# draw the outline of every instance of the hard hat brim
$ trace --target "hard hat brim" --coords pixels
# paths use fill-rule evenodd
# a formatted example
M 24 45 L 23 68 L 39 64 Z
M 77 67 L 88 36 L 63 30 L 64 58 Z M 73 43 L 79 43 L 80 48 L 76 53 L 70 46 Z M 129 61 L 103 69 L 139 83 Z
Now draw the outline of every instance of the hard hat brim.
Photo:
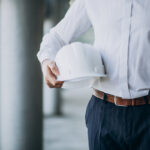
M 64 82 L 61 88 L 68 89 L 76 89 L 87 88 L 91 88 L 95 81 L 96 83 L 99 79 L 100 80 L 101 77 L 88 77 L 86 78 L 78 79 L 66 81 Z
M 100 73 L 96 74 L 97 73 L 93 74 L 85 74 L 87 75 L 83 74 L 78 75 L 80 74 L 76 75 L 74 75 L 74 76 L 69 78 L 67 77 L 68 78 L 62 77 L 61 76 L 59 77 L 58 75 L 57 80 L 58 81 L 69 81 L 74 82 L 78 80 L 83 80 L 88 78 L 101 77 L 106 77 L 109 75 L 105 74 L 98 74 Z

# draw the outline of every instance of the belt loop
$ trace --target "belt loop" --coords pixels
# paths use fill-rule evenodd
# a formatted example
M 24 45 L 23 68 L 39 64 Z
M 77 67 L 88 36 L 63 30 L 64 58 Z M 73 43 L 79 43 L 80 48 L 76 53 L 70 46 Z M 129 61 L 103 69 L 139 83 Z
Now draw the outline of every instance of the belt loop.
M 145 99 L 146 104 L 148 104 L 148 96 L 144 96 L 144 101 Z
M 150 97 L 150 89 L 147 96 Z
M 104 95 L 104 96 L 103 100 L 106 101 L 107 100 L 107 96 L 105 92 Z
M 136 105 L 136 100 L 134 98 L 130 101 L 132 102 L 132 106 Z

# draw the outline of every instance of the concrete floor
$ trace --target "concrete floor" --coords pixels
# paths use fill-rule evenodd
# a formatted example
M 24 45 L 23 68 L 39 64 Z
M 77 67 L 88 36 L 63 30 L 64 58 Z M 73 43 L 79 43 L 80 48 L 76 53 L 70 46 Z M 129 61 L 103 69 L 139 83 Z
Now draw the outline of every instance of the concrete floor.
M 92 94 L 92 89 L 81 89 L 77 90 L 62 90 L 63 106 L 63 116 L 59 117 L 55 117 L 53 116 L 45 118 L 44 123 L 44 150 L 88 150 L 88 144 L 87 129 L 85 125 L 85 112 L 87 104 Z

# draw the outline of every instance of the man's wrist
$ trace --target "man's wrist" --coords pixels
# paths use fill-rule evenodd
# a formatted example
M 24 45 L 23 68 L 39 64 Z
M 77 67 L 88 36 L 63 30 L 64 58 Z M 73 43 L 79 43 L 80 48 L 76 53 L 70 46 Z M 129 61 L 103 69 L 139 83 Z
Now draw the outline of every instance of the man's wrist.
M 45 63 L 46 65 L 48 61 L 49 63 L 50 59 L 44 59 L 41 63 L 41 69 L 43 73 L 43 68 L 45 65 Z
M 50 61 L 50 59 L 44 59 L 41 63 L 41 65 L 45 64 L 45 63 Z

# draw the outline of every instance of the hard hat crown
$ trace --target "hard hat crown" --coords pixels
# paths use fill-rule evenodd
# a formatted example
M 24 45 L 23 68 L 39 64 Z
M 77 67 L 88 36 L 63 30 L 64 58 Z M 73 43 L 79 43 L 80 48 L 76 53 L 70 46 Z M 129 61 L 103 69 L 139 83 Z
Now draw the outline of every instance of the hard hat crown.
M 78 42 L 74 42 L 61 48 L 56 55 L 55 60 L 57 66 L 60 73 L 60 74 L 57 78 L 58 81 L 74 82 L 74 86 L 75 84 L 75 82 L 92 79 L 95 77 L 105 77 L 106 75 L 104 72 L 104 66 L 102 62 L 102 59 L 99 52 L 95 49 L 92 45 Z

